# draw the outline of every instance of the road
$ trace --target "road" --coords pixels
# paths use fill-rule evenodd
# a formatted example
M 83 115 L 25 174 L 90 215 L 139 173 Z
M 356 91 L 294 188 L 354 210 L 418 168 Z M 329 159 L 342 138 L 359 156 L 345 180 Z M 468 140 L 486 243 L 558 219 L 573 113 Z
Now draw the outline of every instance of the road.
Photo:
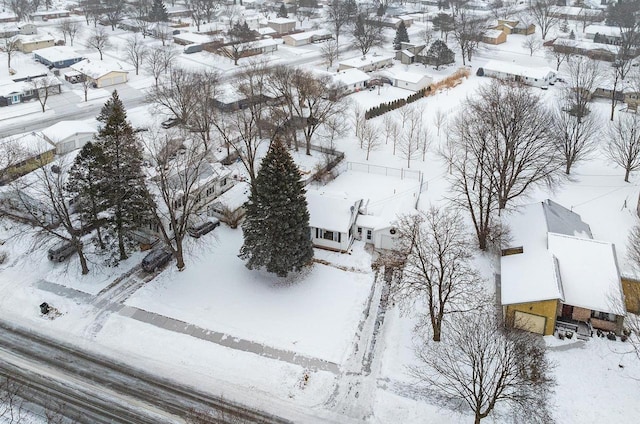
M 250 408 L 149 373 L 145 371 L 92 352 L 88 352 L 59 340 L 54 340 L 0 319 L 0 375 L 11 377 L 26 387 L 26 394 L 30 401 L 44 405 L 53 401 L 65 403 L 65 414 L 84 424 L 120 423 L 125 424 L 146 424 L 185 423 L 183 418 L 192 410 L 212 411 L 223 417 L 223 422 L 260 423 L 290 423 L 286 419 Z

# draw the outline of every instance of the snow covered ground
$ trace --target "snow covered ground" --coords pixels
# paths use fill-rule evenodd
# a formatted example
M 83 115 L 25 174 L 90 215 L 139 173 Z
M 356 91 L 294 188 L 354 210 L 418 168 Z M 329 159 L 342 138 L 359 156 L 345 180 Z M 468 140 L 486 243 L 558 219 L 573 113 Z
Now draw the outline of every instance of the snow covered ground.
M 66 264 L 51 264 L 46 258 L 46 248 L 10 220 L 0 222 L 1 251 L 9 252 L 8 260 L 0 266 L 0 316 L 102 352 L 209 391 L 271 411 L 303 410 L 328 422 L 366 421 L 371 423 L 468 422 L 471 417 L 450 412 L 416 391 L 406 367 L 417 363 L 412 351 L 416 316 L 402 315 L 397 307 L 391 305 L 376 341 L 374 360 L 369 374 L 359 369 L 362 350 L 367 348 L 368 309 L 376 286 L 371 254 L 360 241 L 346 254 L 317 250 L 314 255 L 320 262 L 301 275 L 282 280 L 262 272 L 247 270 L 237 255 L 242 241 L 241 230 L 221 227 L 198 241 L 188 240 L 187 269 L 181 273 L 170 267 L 131 295 L 118 312 L 105 314 L 95 296 L 139 263 L 144 253 L 136 253 L 117 268 L 108 268 L 95 261 L 89 276 L 80 276 L 75 257 Z M 631 423 L 640 413 L 640 359 L 627 353 L 628 345 L 596 338 L 586 343 L 555 340 L 547 339 L 557 384 L 553 398 L 556 421 L 563 423 L 608 422 Z M 541 187 L 522 202 L 537 202 L 549 198 L 579 213 L 591 227 L 595 238 L 615 243 L 622 274 L 632 272 L 625 256 L 627 233 L 637 220 L 635 213 L 640 178 L 633 174 L 631 183 L 623 182 L 623 172 L 598 152 L 588 161 L 575 167 L 570 179 L 554 191 Z M 461 101 L 490 79 L 475 76 L 476 69 L 493 58 L 526 66 L 554 66 L 541 49 L 532 55 L 522 46 L 525 36 L 510 35 L 506 44 L 482 47 L 471 62 L 471 76 L 456 88 L 445 90 L 415 103 L 424 109 L 423 122 L 432 123 L 438 109 L 451 119 L 460 109 Z M 420 190 L 416 180 L 403 180 L 348 170 L 323 188 L 369 199 L 381 212 L 410 210 Z M 446 127 L 439 136 L 435 127 L 430 128 L 431 146 L 425 157 L 413 158 L 410 169 L 421 171 L 425 182 L 418 204 L 421 209 L 448 201 L 447 167 L 438 156 L 438 148 L 446 142 Z M 334 143 L 337 150 L 345 152 L 347 161 L 394 168 L 407 168 L 407 160 L 385 143 L 371 153 L 369 161 L 352 132 Z M 224 74 L 236 68 L 231 61 L 205 52 L 179 56 L 176 62 L 188 68 L 214 67 Z M 274 63 L 314 62 L 319 56 L 319 45 L 294 48 L 283 46 L 266 58 Z M 379 91 L 362 91 L 349 97 L 365 108 L 412 94 L 407 90 L 386 86 Z M 51 110 L 41 114 L 32 103 L 0 110 L 0 134 L 4 122 L 25 122 L 56 114 Z M 156 124 L 166 118 L 142 106 L 128 110 L 133 125 L 141 127 Z M 436 70 L 423 65 L 394 65 L 398 70 L 430 73 L 436 80 L 452 73 L 460 64 Z M 89 102 L 84 103 L 81 89 L 65 87 L 77 97 L 79 109 L 104 102 L 109 90 L 90 90 Z M 495 259 L 479 254 L 476 260 L 491 291 Z M 323 160 L 317 152 L 310 157 L 301 152 L 294 155 L 303 172 L 310 172 Z M 138 77 L 131 72 L 127 90 L 143 90 L 154 83 L 144 71 Z M 104 59 L 118 61 L 126 35 L 120 30 L 113 32 L 113 48 Z M 41 68 L 26 55 L 15 55 L 14 68 L 23 73 Z M 37 307 L 44 300 L 57 308 L 62 315 L 53 320 L 42 318 Z M 551 105 L 560 94 L 561 85 L 539 92 Z M 606 124 L 608 102 L 596 99 L 593 107 Z M 78 49 L 95 60 L 98 54 L 83 47 L 80 39 Z M 300 365 L 303 357 L 326 368 Z M 370 121 L 381 131 L 383 117 Z M 413 38 L 422 24 L 417 22 L 410 32 Z M 143 321 L 139 316 L 151 316 L 159 319 Z M 349 415 L 338 415 L 336 404 Z M 313 65 L 318 69 L 325 69 L 318 59 Z M 181 322 L 191 335 L 175 325 Z M 397 110 L 390 115 L 400 121 Z M 488 417 L 487 422 L 505 422 Z

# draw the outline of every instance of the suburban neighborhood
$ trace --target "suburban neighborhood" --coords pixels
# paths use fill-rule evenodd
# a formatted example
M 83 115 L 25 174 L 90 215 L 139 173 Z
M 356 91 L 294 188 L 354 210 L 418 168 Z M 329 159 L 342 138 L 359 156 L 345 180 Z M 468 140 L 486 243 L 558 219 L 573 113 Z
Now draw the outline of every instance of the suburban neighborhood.
M 0 424 L 135 423 L 560 423 L 631 423 L 640 412 L 640 119 L 640 1 L 494 0 L 5 0 L 0 6 L 0 291 Z

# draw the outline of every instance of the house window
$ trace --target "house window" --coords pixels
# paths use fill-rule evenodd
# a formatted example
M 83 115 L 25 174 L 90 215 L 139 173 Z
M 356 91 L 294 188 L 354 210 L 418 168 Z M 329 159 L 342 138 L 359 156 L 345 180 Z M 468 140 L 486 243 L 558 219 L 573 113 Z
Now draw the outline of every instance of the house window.
M 20 101 L 20 95 L 15 95 L 11 97 L 11 101 L 12 105 L 14 103 L 19 103 Z
M 322 238 L 326 240 L 330 240 L 333 241 L 334 239 L 334 233 L 330 231 L 323 231 L 323 236 Z
M 368 229 L 367 232 L 366 238 L 367 240 L 371 240 L 372 238 L 372 230 Z
M 597 311 L 592 311 L 591 316 L 591 317 L 596 319 L 614 322 L 616 321 L 616 316 L 615 314 Z
M 357 230 L 358 235 L 361 235 L 362 233 L 362 227 L 358 227 Z

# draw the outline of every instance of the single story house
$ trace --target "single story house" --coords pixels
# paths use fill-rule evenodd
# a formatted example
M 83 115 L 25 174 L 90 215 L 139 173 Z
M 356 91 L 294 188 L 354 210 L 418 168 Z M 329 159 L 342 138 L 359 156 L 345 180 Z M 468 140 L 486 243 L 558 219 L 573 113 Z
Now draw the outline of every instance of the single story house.
M 609 44 L 619 45 L 622 41 L 622 36 L 620 28 L 616 26 L 610 26 L 593 24 L 589 25 L 585 29 L 585 37 L 592 40 L 596 43 Z
M 234 47 L 240 49 L 237 51 L 241 52 L 240 56 L 245 57 L 274 52 L 278 49 L 278 45 L 282 42 L 272 39 L 268 38 L 255 41 L 243 43 L 236 44 Z M 233 57 L 234 53 L 233 48 L 228 45 L 221 48 L 226 51 L 226 56 Z
M 607 44 L 596 43 L 589 41 L 584 41 L 559 38 L 553 42 L 552 47 L 554 51 L 563 53 L 580 55 L 588 57 L 595 60 L 600 60 L 612 62 L 617 58 L 620 50 L 619 46 Z
M 6 81 L 0 81 L 0 107 L 20 103 L 38 98 L 38 93 L 33 88 L 31 81 L 27 80 L 15 81 L 10 80 Z M 49 95 L 61 94 L 61 85 L 60 81 L 54 80 L 58 83 L 50 85 L 49 91 Z
M 299 33 L 295 33 L 282 36 L 284 44 L 295 47 L 328 40 L 333 38 L 332 34 L 326 30 L 314 30 L 316 31 L 311 31 Z
M 181 33 L 173 35 L 173 39 L 174 43 L 181 45 L 200 44 L 204 44 L 212 42 L 213 38 L 210 36 L 201 34 L 197 34 L 190 32 L 181 32 Z
M 523 35 L 531 35 L 535 33 L 536 28 L 534 24 L 530 23 L 526 23 L 522 21 L 498 19 L 498 24 L 492 28 L 496 30 L 500 30 L 504 32 L 508 35 L 510 34 Z
M 485 64 L 482 68 L 484 75 L 495 78 L 507 81 L 511 81 L 533 86 L 538 87 L 548 86 L 549 82 L 554 82 L 556 77 L 556 72 L 549 68 L 535 68 L 518 65 L 514 63 L 491 60 Z
M 375 17 L 367 19 L 366 22 L 371 25 L 378 25 L 387 28 L 398 29 L 401 23 L 404 22 L 406 28 L 409 28 L 413 23 L 413 17 L 405 15 L 400 17 Z
M 82 74 L 87 79 L 91 81 L 96 88 L 101 88 L 128 82 L 128 72 L 101 61 L 93 61 L 86 59 L 71 65 L 71 69 Z
M 19 29 L 19 33 L 23 35 L 32 35 L 37 34 L 38 30 L 38 28 L 35 24 L 27 22 L 21 22 L 16 24 L 17 28 Z
M 33 21 L 46 21 L 52 19 L 63 18 L 71 16 L 69 10 L 56 10 L 52 9 L 50 10 L 41 10 L 31 13 L 30 16 Z
M 21 52 L 26 53 L 30 53 L 37 49 L 41 49 L 54 46 L 55 40 L 53 36 L 42 34 L 34 34 L 32 35 L 20 35 L 16 36 L 18 48 Z
M 552 335 L 557 327 L 570 328 L 580 337 L 589 338 L 593 329 L 621 332 L 625 310 L 620 274 L 618 270 L 615 246 L 611 243 L 593 239 L 588 225 L 582 221 L 579 215 L 550 200 L 542 202 L 527 205 L 503 217 L 503 223 L 511 230 L 509 244 L 502 250 L 500 285 L 500 299 L 507 323 L 515 327 L 544 335 Z
M 261 37 L 271 37 L 275 35 L 277 35 L 277 31 L 270 27 L 262 27 L 264 28 L 260 28 L 256 29 L 256 31 L 260 36 Z
M 346 252 L 350 247 L 354 239 L 354 228 L 359 209 L 362 203 L 361 199 L 356 200 L 347 198 L 346 194 L 324 192 L 309 190 L 306 197 L 310 216 L 309 221 L 311 241 L 315 247 L 342 252 Z
M 4 23 L 17 22 L 18 20 L 17 15 L 16 15 L 12 12 L 8 10 L 4 10 L 0 11 L 0 23 Z
M 395 55 L 395 59 L 400 61 L 403 64 L 411 64 L 415 62 L 418 55 L 426 51 L 426 45 L 422 44 L 414 44 L 402 42 L 400 50 L 396 51 Z
M 249 98 L 240 92 L 235 85 L 229 83 L 219 86 L 219 91 L 215 98 L 213 98 L 213 103 L 216 108 L 225 111 L 232 111 L 246 108 L 253 104 L 275 102 L 276 99 L 265 94 L 257 95 L 252 98 Z
M 12 155 L 3 155 L 0 159 L 0 184 L 4 184 L 43 166 L 51 162 L 54 158 L 55 149 L 39 132 L 32 132 L 15 136 L 7 137 L 0 140 L 0 144 L 8 151 L 12 151 Z
M 279 34 L 284 34 L 289 33 L 295 30 L 296 24 L 296 19 L 284 18 L 280 18 L 276 18 L 268 20 L 267 26 L 275 30 Z
M 68 153 L 74 150 L 82 148 L 86 143 L 92 140 L 94 136 L 98 131 L 95 125 L 92 125 L 83 121 L 60 121 L 55 124 L 42 130 L 41 132 L 46 141 L 56 147 L 56 154 L 60 155 Z
M 248 200 L 250 192 L 250 184 L 246 182 L 238 182 L 210 203 L 207 207 L 207 215 L 218 218 L 223 222 L 240 220 L 246 213 L 245 205 Z
M 424 89 L 430 85 L 433 80 L 431 76 L 424 74 L 412 72 L 395 71 L 393 72 L 389 72 L 388 75 L 394 86 L 416 92 Z
M 496 45 L 504 43 L 507 41 L 507 35 L 504 31 L 496 29 L 486 30 L 482 35 L 482 42 L 489 44 Z
M 335 83 L 335 88 L 340 95 L 348 94 L 362 90 L 366 88 L 366 84 L 370 79 L 368 74 L 355 68 L 351 68 L 337 73 L 332 77 Z
M 550 16 L 561 19 L 574 20 L 590 22 L 601 22 L 604 18 L 604 10 L 600 9 L 590 9 L 572 6 L 554 6 L 549 7 L 550 12 Z
M 231 176 L 231 171 L 226 167 L 219 163 L 202 162 L 197 176 L 198 180 L 194 184 L 192 192 L 198 196 L 197 201 L 197 207 L 199 211 L 208 212 L 208 205 L 219 196 L 231 188 L 235 184 L 235 180 Z M 168 184 L 178 192 L 183 185 L 185 178 L 194 178 L 196 170 L 190 170 L 188 175 L 181 171 L 168 177 Z M 178 197 L 173 199 L 174 207 L 177 208 L 182 207 L 183 197 Z
M 0 24 L 0 38 L 10 38 L 19 34 L 20 34 L 20 31 L 16 24 L 11 23 L 7 23 L 5 24 Z
M 84 59 L 82 55 L 76 52 L 73 48 L 66 46 L 54 46 L 36 50 L 33 52 L 35 60 L 36 60 L 48 67 L 65 68 Z
M 364 72 L 369 72 L 383 68 L 392 64 L 394 56 L 392 55 L 380 55 L 375 53 L 368 56 L 360 56 L 345 60 L 339 62 L 338 71 L 349 69 L 358 69 Z

